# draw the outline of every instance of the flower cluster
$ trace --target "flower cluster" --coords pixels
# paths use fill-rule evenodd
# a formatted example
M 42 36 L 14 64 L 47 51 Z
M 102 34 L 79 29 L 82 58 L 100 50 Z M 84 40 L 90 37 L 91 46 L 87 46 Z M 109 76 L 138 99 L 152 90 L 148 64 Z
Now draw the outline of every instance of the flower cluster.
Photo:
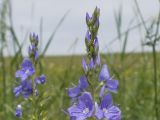
M 87 12 L 86 17 L 86 21 L 88 29 L 85 39 L 86 46 L 88 59 L 82 58 L 82 67 L 84 71 L 84 75 L 80 77 L 78 84 L 78 85 L 71 88 L 68 88 L 68 95 L 71 99 L 71 104 L 72 104 L 68 109 L 68 113 L 70 117 L 71 120 L 84 120 L 88 118 L 93 118 L 99 120 L 105 119 L 110 120 L 120 120 L 121 118 L 121 111 L 118 107 L 113 104 L 111 93 L 117 93 L 119 82 L 111 77 L 108 68 L 106 64 L 105 64 L 101 66 L 101 62 L 100 58 L 99 49 L 98 37 L 97 36 L 99 25 L 99 21 L 100 9 L 96 7 L 92 16 L 90 16 Z
M 45 75 L 42 74 L 42 75 L 36 77 L 32 76 L 36 73 L 35 67 L 36 69 L 36 65 L 38 58 L 38 44 L 39 40 L 38 35 L 35 35 L 34 33 L 30 35 L 30 39 L 31 45 L 30 44 L 28 52 L 29 54 L 29 58 L 24 58 L 24 59 L 21 65 L 19 70 L 16 71 L 15 76 L 18 80 L 18 86 L 14 88 L 13 92 L 16 97 L 22 95 L 24 99 L 27 99 L 30 95 L 37 96 L 38 94 L 37 85 L 42 84 L 44 84 L 46 82 L 46 78 Z M 18 104 L 16 109 L 15 114 L 17 117 L 21 117 L 22 115 L 22 109 L 21 104 Z

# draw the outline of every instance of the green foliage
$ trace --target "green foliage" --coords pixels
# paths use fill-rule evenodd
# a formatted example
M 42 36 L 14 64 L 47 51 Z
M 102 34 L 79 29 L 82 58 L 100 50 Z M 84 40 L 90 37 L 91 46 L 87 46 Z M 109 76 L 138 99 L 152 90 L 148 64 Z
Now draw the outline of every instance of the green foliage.
M 139 120 L 154 119 L 154 113 L 153 109 L 154 101 L 153 103 L 154 97 L 154 89 L 152 83 L 152 64 L 151 53 L 144 54 L 127 54 L 125 58 L 125 64 L 121 64 L 121 54 L 103 55 L 102 61 L 107 61 L 111 72 L 115 75 L 115 78 L 119 79 L 120 83 L 119 94 L 114 95 L 115 102 L 120 104 L 119 105 L 122 110 L 123 116 L 123 120 Z M 69 98 L 66 93 L 67 92 L 66 88 L 71 85 L 70 84 L 72 81 L 74 85 L 80 76 L 82 71 L 82 69 L 80 65 L 81 61 L 81 56 L 75 56 L 71 57 L 47 57 L 42 61 L 42 65 L 47 67 L 44 67 L 44 72 L 47 76 L 47 82 L 45 86 L 40 87 L 42 94 L 38 97 L 37 102 L 36 109 L 40 111 L 42 109 L 43 113 L 38 114 L 46 116 L 46 120 L 54 120 L 54 119 L 58 120 L 67 119 L 67 116 L 62 112 L 69 104 Z M 7 116 L 3 117 L 8 120 L 14 120 L 14 108 L 16 104 L 16 101 L 13 95 L 12 90 L 13 86 L 14 76 L 9 76 L 7 79 L 7 91 L 8 101 L 6 105 Z M 29 112 L 34 105 L 28 104 L 28 114 L 24 113 L 23 119 L 25 120 L 29 119 L 30 116 Z M 122 82 L 124 78 L 126 83 L 125 91 L 122 87 L 124 83 Z M 11 58 L 6 58 L 6 61 L 10 62 Z M 160 83 L 158 83 L 158 91 L 160 91 Z M 0 113 L 0 116 L 3 116 L 3 109 Z M 157 53 L 159 59 L 160 58 L 159 53 Z M 72 58 L 72 65 L 70 63 Z M 112 56 L 113 59 L 109 59 Z M 7 71 L 9 68 L 7 66 Z M 158 106 L 160 105 L 159 102 Z M 157 70 L 160 71 L 160 69 Z

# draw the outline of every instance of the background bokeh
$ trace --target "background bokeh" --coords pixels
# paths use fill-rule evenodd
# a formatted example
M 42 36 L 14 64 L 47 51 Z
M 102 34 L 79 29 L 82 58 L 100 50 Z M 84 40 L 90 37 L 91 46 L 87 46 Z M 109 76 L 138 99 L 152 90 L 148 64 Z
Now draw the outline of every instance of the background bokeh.
M 29 41 L 29 33 L 32 32 L 39 34 L 40 40 L 40 58 L 38 66 L 39 71 L 44 73 L 47 77 L 47 83 L 39 88 L 42 94 L 39 97 L 37 109 L 42 109 L 45 118 L 41 120 L 59 120 L 70 119 L 62 112 L 66 110 L 70 103 L 69 98 L 67 95 L 67 88 L 77 83 L 82 73 L 81 60 L 82 55 L 86 54 L 85 42 L 84 40 L 87 28 L 86 26 L 85 19 L 86 12 L 92 13 L 92 12 L 97 5 L 101 10 L 99 35 L 98 33 L 102 63 L 107 63 L 110 71 L 113 76 L 120 81 L 119 91 L 117 95 L 113 95 L 115 104 L 121 108 L 122 112 L 122 120 L 158 120 L 155 114 L 155 108 L 160 106 L 160 43 L 159 45 L 160 37 L 160 0 L 77 0 L 26 0 L 1 0 L 0 3 L 0 120 L 11 120 L 18 119 L 13 115 L 18 102 L 21 98 L 16 99 L 13 94 L 13 89 L 15 85 L 15 72 L 19 67 L 24 57 L 27 56 Z M 32 118 L 31 114 L 33 106 L 29 104 L 25 109 L 24 115 L 21 119 L 27 120 Z M 157 89 L 158 97 L 156 105 L 155 104 L 155 86 Z M 156 87 L 155 85 L 155 81 L 157 81 Z M 158 112 L 160 114 L 160 108 Z

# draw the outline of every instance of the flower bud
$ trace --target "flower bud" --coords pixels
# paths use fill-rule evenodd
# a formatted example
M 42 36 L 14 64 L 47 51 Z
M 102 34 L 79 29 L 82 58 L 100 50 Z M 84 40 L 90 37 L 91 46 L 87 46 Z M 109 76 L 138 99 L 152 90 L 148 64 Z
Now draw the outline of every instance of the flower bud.
M 91 18 L 87 12 L 86 14 L 86 22 L 88 26 L 90 26 L 92 21 L 91 22 L 92 18 L 92 16 Z
M 87 49 L 91 41 L 91 36 L 89 30 L 88 30 L 85 37 L 85 42 Z
M 35 46 L 38 46 L 39 40 L 39 38 L 37 34 L 36 36 L 34 32 L 33 34 L 30 34 L 30 42 L 33 44 L 35 44 Z

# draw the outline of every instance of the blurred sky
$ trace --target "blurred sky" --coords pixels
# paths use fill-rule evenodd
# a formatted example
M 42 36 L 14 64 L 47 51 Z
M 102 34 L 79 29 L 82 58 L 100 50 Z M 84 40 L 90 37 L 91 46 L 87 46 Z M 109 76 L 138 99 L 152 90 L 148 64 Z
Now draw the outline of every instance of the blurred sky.
M 85 53 L 85 46 L 84 39 L 86 32 L 87 28 L 85 22 L 85 15 L 87 11 L 91 14 L 96 6 L 97 6 L 101 9 L 100 24 L 99 34 L 98 34 L 100 46 L 100 52 L 115 52 L 120 51 L 121 47 L 120 43 L 117 39 L 113 44 L 109 44 L 111 40 L 117 36 L 115 20 L 114 19 L 114 12 L 118 12 L 121 5 L 123 8 L 123 19 L 122 30 L 126 30 L 129 24 L 131 19 L 135 16 L 135 7 L 134 0 L 11 0 L 12 4 L 12 9 L 13 21 L 16 32 L 22 43 L 27 32 L 32 32 L 39 33 L 40 23 L 41 17 L 43 20 L 43 29 L 42 44 L 42 48 L 44 48 L 45 44 L 52 32 L 55 28 L 59 21 L 65 13 L 69 10 L 70 11 L 64 22 L 58 31 L 56 35 L 47 52 L 47 55 L 61 55 L 76 54 L 80 54 Z M 158 13 L 158 0 L 138 0 L 140 8 L 141 9 L 145 19 L 152 18 Z M 127 52 L 134 51 L 141 51 L 141 43 L 139 35 L 139 31 L 137 30 L 130 34 L 128 43 L 127 44 Z M 75 46 L 71 47 L 74 42 L 77 37 L 78 40 Z M 28 41 L 24 47 L 24 53 L 26 53 Z M 135 20 L 131 26 L 135 25 L 137 22 Z M 13 51 L 9 51 L 11 55 Z M 106 46 L 107 43 L 107 48 Z

